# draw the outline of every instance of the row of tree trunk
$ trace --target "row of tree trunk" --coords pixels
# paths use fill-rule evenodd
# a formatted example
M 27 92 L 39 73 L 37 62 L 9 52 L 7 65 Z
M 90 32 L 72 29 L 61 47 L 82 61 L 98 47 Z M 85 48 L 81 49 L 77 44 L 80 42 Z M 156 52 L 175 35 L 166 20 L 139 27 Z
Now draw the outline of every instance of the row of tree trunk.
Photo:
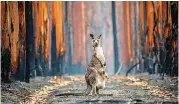
M 62 27 L 62 2 L 5 2 L 1 2 L 1 8 L 2 16 L 1 14 L 2 37 L 2 45 L 1 49 L 2 53 L 2 70 L 1 74 L 3 82 L 10 82 L 10 79 L 13 79 L 22 81 L 29 82 L 29 78 L 39 75 L 42 76 L 53 75 L 57 75 L 61 76 L 63 72 L 64 52 L 64 47 L 63 43 L 64 43 Z M 60 9 L 57 12 L 56 8 Z
M 2 81 L 6 82 L 10 81 L 10 77 L 23 81 L 29 82 L 29 77 L 54 75 L 75 74 L 84 73 L 85 69 L 91 58 L 92 54 L 92 49 L 91 40 L 88 34 L 92 33 L 97 35 L 102 34 L 102 45 L 107 63 L 107 72 L 112 73 L 118 71 L 120 65 L 122 65 L 121 72 L 131 72 L 127 69 L 131 70 L 136 69 L 132 72 L 138 72 L 161 73 L 162 75 L 166 74 L 172 76 L 177 76 L 177 70 L 178 66 L 177 61 L 178 51 L 177 47 L 178 27 L 178 21 L 176 21 L 178 16 L 178 2 L 128 2 L 130 1 L 122 2 L 76 2 L 1 2 L 1 16 L 2 38 L 2 45 L 1 49 L 2 55 L 2 74 Z
M 142 42 L 140 43 L 139 43 L 142 48 L 139 48 L 138 44 L 138 43 L 134 43 L 133 48 L 134 46 L 134 53 L 138 53 L 133 56 L 138 58 L 138 61 L 136 62 L 132 65 L 131 66 L 133 69 L 129 68 L 126 75 L 132 70 L 134 69 L 138 66 L 136 64 L 137 62 L 141 63 L 139 65 L 141 70 L 140 71 L 144 72 L 146 71 L 150 73 L 150 74 L 159 73 L 163 76 L 164 76 L 164 74 L 171 76 L 178 76 L 178 72 L 177 67 L 178 69 L 177 59 L 178 55 L 177 40 L 178 32 L 176 32 L 178 29 L 178 24 L 177 20 L 178 14 L 177 7 L 178 9 L 178 3 L 176 2 L 134 2 L 139 5 L 139 15 L 135 15 L 136 17 L 140 15 L 140 21 L 136 20 L 136 24 L 140 26 L 136 26 L 134 27 L 138 27 L 139 33 L 134 33 L 136 37 L 140 36 L 139 42 L 140 41 Z M 138 41 L 138 39 L 134 39 L 134 41 Z M 135 9 L 134 7 L 134 10 L 138 8 L 137 5 Z M 133 65 L 136 66 L 136 67 L 133 67 Z

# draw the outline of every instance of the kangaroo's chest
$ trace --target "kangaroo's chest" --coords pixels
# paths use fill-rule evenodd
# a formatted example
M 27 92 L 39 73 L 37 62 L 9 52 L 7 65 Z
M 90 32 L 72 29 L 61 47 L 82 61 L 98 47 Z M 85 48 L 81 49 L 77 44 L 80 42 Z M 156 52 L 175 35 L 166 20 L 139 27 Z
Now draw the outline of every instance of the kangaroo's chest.
M 105 59 L 102 47 L 96 47 L 94 54 L 95 53 L 96 53 L 98 58 L 103 58 L 105 61 Z
M 97 54 L 103 55 L 103 51 L 102 47 L 96 47 L 96 49 L 95 50 Z

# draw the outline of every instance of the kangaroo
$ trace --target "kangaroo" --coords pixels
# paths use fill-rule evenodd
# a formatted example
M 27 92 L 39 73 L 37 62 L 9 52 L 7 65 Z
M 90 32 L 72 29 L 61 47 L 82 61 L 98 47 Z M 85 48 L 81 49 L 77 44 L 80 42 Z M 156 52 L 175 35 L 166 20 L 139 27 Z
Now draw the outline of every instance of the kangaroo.
M 104 72 L 104 68 L 106 65 L 105 58 L 104 56 L 102 47 L 100 47 L 99 41 L 102 35 L 97 36 L 99 37 L 94 37 L 94 35 L 92 34 L 90 34 L 91 39 L 92 37 L 93 51 L 94 53 L 86 71 L 85 78 L 87 84 L 87 88 L 85 94 L 89 94 L 90 95 L 95 94 L 93 95 L 99 94 L 99 89 L 103 89 L 105 86 L 105 80 L 109 78 L 108 77 L 106 73 Z M 90 89 L 90 93 L 89 91 Z
M 98 70 L 95 69 L 97 68 L 91 67 L 89 68 L 88 68 L 86 73 L 85 75 L 85 79 L 87 84 L 87 88 L 85 92 L 85 94 L 92 95 L 98 95 L 99 93 L 99 89 L 104 89 L 105 87 L 105 81 L 109 79 L 109 78 L 107 74 L 107 72 L 106 74 L 104 70 L 103 72 L 103 68 L 102 68 Z

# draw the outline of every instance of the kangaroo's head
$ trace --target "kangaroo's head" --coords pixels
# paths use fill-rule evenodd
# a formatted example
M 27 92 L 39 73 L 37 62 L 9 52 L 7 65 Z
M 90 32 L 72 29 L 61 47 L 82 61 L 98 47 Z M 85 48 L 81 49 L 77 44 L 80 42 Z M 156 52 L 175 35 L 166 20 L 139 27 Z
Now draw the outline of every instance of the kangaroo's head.
M 100 42 L 99 42 L 102 35 L 102 34 L 96 37 L 95 38 L 93 34 L 90 34 L 90 36 L 92 39 L 93 48 L 94 47 L 98 47 L 100 44 Z

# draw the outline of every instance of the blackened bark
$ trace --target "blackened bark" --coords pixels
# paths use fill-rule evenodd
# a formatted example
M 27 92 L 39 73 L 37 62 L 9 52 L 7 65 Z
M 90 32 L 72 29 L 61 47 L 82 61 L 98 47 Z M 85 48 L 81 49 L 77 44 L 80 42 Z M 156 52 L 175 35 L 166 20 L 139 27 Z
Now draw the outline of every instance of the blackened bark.
M 56 56 L 56 30 L 55 26 L 52 25 L 52 36 L 51 40 L 52 38 L 51 43 L 52 41 L 51 50 L 51 66 L 52 70 L 50 71 L 52 71 L 52 75 L 55 75 L 57 71 L 56 68 L 56 59 L 57 61 Z
M 38 51 L 39 52 L 38 65 L 38 69 L 40 73 L 40 76 L 44 76 L 43 69 L 43 60 L 42 47 L 42 35 L 40 35 L 41 39 L 40 37 L 40 43 Z
M 2 65 L 1 69 L 2 67 L 1 72 L 1 76 L 2 80 L 1 78 L 2 82 L 6 82 L 5 83 L 10 81 L 9 75 L 11 63 L 11 55 L 10 51 L 11 53 L 10 49 L 7 48 L 7 49 L 2 50 L 1 56 L 2 54 L 1 59 L 1 65 Z
M 62 76 L 64 73 L 64 55 L 60 56 L 59 57 L 59 62 L 58 60 L 59 64 L 59 68 L 58 66 L 59 70 L 59 76 Z
M 34 60 L 35 62 L 34 57 L 35 53 L 34 50 L 35 52 L 34 47 L 34 39 L 33 24 L 32 9 L 32 2 L 28 1 L 26 1 L 25 4 L 26 9 L 25 10 L 25 14 L 26 20 L 25 18 L 26 22 L 26 69 L 25 78 L 25 82 L 29 83 L 30 73 L 30 71 L 33 67 L 34 69 Z
M 167 37 L 165 46 L 166 50 L 166 59 L 164 63 L 164 68 L 165 68 L 162 73 L 163 73 L 163 76 L 161 77 L 164 77 L 164 73 L 166 73 L 168 76 L 171 70 L 171 63 L 172 65 L 171 61 L 172 63 L 171 53 L 172 47 L 171 40 L 171 36 L 168 37 Z
M 172 22 L 173 26 L 172 31 L 174 37 L 177 38 L 178 36 L 178 2 L 177 1 L 173 1 L 169 4 L 171 4 L 171 10 Z
M 1 15 L 4 17 L 4 22 L 3 20 L 1 26 L 4 26 L 4 28 L 2 28 L 2 35 L 2 39 L 6 39 L 4 38 L 3 37 L 4 35 L 8 35 L 9 41 L 9 47 L 7 48 L 4 47 L 2 42 L 1 53 L 1 66 L 2 64 L 1 69 L 1 81 L 7 83 L 5 82 L 10 82 L 10 78 L 11 66 L 11 46 L 10 39 L 10 35 L 9 31 L 10 31 L 8 27 L 8 22 L 9 24 L 8 19 L 10 18 L 9 15 L 9 9 L 8 2 L 3 2 L 2 1 L 1 6 L 4 6 L 5 10 L 4 14 Z
M 63 65 L 64 63 L 63 59 L 63 55 L 61 56 L 57 56 L 56 61 L 56 72 L 58 72 L 54 75 L 57 75 L 62 76 L 63 74 Z
M 24 81 L 25 77 L 25 74 L 24 73 L 26 68 L 25 67 L 25 53 L 24 55 L 25 51 L 25 47 L 24 49 L 25 45 L 25 21 L 24 17 L 25 19 L 25 13 L 24 15 L 25 11 L 25 2 L 19 1 L 18 2 L 19 19 L 19 41 L 18 39 L 19 48 L 18 63 L 18 69 L 16 73 L 16 78 L 21 81 Z
M 113 39 L 114 43 L 114 46 L 113 44 L 114 48 L 114 57 L 115 55 L 114 59 L 115 73 L 118 71 L 119 65 L 119 52 L 118 48 L 119 50 L 118 45 L 117 35 L 116 24 L 116 10 L 114 9 L 116 9 L 115 5 L 115 1 L 112 1 L 112 17 L 113 31 L 113 37 L 114 41 Z
M 44 77 L 48 76 L 47 75 L 47 71 L 48 69 L 47 68 L 48 64 L 46 59 L 45 58 L 45 53 L 46 43 L 45 43 L 47 39 L 47 32 L 46 31 L 47 31 L 45 27 L 45 32 L 43 35 L 45 37 L 43 38 L 44 50 L 43 49 L 44 53 L 43 58 L 43 62 L 42 66 L 43 64 L 43 69 Z
M 173 42 L 177 42 L 178 40 L 178 2 L 176 1 L 172 1 L 171 3 L 170 1 L 171 10 L 172 24 L 172 32 Z M 173 49 L 172 62 L 172 75 L 170 76 L 178 76 L 178 46 L 174 47 L 173 45 Z
M 177 19 L 178 15 L 178 3 L 176 2 L 170 2 L 171 9 L 172 25 L 172 32 L 169 30 L 168 34 L 170 35 L 166 38 L 165 46 L 166 52 L 166 59 L 164 60 L 164 64 L 160 67 L 162 67 L 161 73 L 162 71 L 162 78 L 164 78 L 164 74 L 165 74 L 172 77 L 174 76 L 178 76 L 178 66 L 177 62 L 178 58 L 178 52 L 177 45 L 175 48 L 173 44 L 176 40 L 177 42 L 178 32 L 178 23 Z M 166 13 L 167 17 L 165 21 L 165 25 L 164 29 L 169 28 L 168 19 L 169 18 L 168 15 L 168 10 L 170 9 L 169 4 L 169 2 L 167 2 L 167 6 Z M 171 33 L 173 34 L 170 34 Z

